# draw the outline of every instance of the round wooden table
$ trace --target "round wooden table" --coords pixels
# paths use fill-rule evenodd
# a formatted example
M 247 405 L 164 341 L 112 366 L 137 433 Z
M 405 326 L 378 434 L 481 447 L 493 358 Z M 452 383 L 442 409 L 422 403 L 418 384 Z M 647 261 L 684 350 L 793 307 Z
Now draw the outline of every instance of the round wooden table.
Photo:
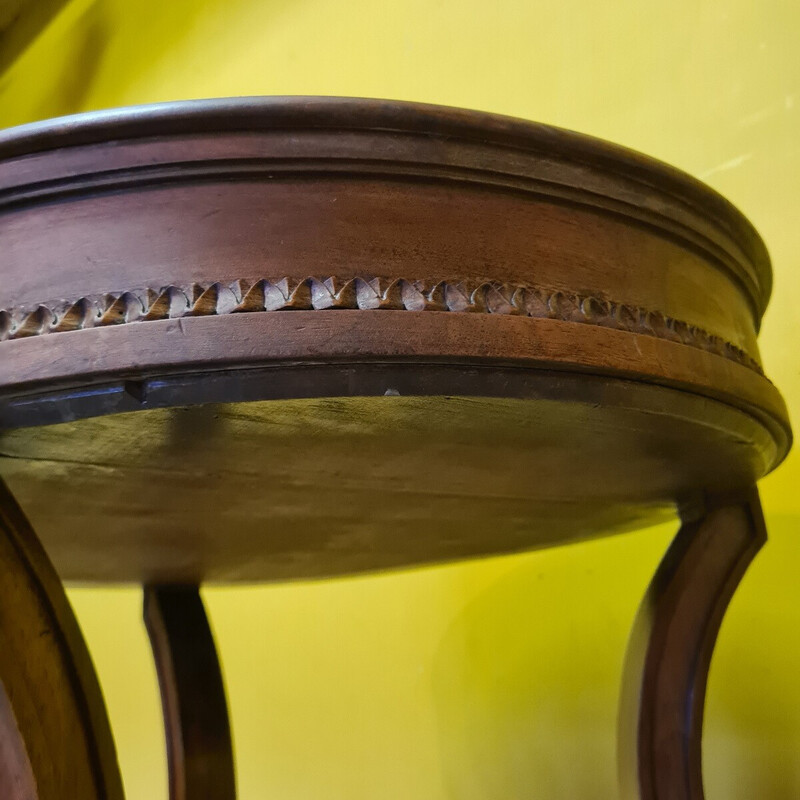
M 626 797 L 659 800 L 702 797 L 700 742 L 705 683 L 710 655 L 725 606 L 765 535 L 754 482 L 781 462 L 792 441 L 785 405 L 761 368 L 755 337 L 772 287 L 768 254 L 753 227 L 726 200 L 685 174 L 628 150 L 548 126 L 474 112 L 395 102 L 325 98 L 247 98 L 183 103 L 92 113 L 0 132 L 0 477 L 0 595 L 0 796 L 17 798 L 120 798 L 121 786 L 102 697 L 59 580 L 142 583 L 166 716 L 172 798 L 233 798 L 233 766 L 224 694 L 214 647 L 196 587 L 203 581 L 272 581 L 348 574 L 537 548 L 634 529 L 680 514 L 683 525 L 654 579 L 631 637 L 620 718 L 620 778 Z

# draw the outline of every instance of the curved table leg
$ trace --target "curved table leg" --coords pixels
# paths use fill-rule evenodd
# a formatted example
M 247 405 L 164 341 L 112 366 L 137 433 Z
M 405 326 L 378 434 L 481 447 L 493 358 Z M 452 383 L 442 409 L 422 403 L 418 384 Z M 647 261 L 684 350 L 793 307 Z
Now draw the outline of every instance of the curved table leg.
M 727 605 L 751 560 L 767 539 L 757 492 L 754 487 L 747 495 L 710 501 L 702 519 L 685 521 L 661 563 L 640 608 L 629 643 L 621 696 L 619 765 L 622 796 L 625 800 L 703 800 L 702 779 L 701 740 L 706 683 L 713 647 Z
M 123 792 L 114 746 L 100 690 L 84 641 L 59 579 L 30 526 L 5 485 L 0 480 L 0 797 L 12 800 L 62 800 L 69 797 L 84 800 L 122 800 Z
M 213 638 L 197 586 L 165 585 L 144 587 L 144 617 L 155 659 L 161 694 L 167 744 L 171 800 L 233 800 L 235 796 L 234 763 L 224 687 Z

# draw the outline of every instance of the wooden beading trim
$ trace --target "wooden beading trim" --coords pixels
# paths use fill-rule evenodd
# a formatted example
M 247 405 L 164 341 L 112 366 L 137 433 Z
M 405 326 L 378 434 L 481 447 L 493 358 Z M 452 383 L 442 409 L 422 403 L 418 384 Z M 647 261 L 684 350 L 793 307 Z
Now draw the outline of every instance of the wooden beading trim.
M 236 313 L 343 309 L 454 312 L 528 316 L 608 327 L 676 342 L 720 355 L 763 374 L 761 365 L 742 349 L 702 329 L 658 312 L 592 295 L 523 284 L 513 284 L 487 280 L 447 280 L 435 281 L 358 277 L 334 277 L 318 277 L 245 280 L 153 288 L 142 288 L 0 310 L 0 341 L 114 325 L 130 324 L 181 317 L 224 315 Z

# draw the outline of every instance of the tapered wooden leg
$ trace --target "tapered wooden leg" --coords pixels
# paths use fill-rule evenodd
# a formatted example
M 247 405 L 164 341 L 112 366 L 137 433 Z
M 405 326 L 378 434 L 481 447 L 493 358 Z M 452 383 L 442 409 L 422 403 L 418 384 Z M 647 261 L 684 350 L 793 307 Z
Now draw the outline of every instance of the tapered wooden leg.
M 623 800 L 703 800 L 701 749 L 702 722 L 707 676 L 713 647 L 726 607 L 749 564 L 767 538 L 757 492 L 754 487 L 750 493 L 733 498 L 710 500 L 702 518 L 685 522 L 661 563 L 642 604 L 630 640 L 623 682 L 620 710 L 620 780 Z
M 144 617 L 155 659 L 161 693 L 167 743 L 171 800 L 233 800 L 235 793 L 234 763 L 224 687 L 214 642 L 197 586 L 147 586 L 144 590 Z
M 0 481 L 0 797 L 4 800 L 63 800 L 68 797 L 83 800 L 123 800 L 123 791 L 114 747 L 101 693 L 83 638 L 58 577 L 34 533 L 5 485 Z

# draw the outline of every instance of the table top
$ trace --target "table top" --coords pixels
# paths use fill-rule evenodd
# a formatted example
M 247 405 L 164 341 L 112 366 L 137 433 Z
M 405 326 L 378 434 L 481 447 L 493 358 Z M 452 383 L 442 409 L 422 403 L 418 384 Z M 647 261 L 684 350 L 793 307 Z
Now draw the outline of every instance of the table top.
M 744 217 L 715 192 L 665 164 L 579 134 L 488 114 L 395 102 L 328 98 L 241 98 L 116 110 L 41 123 L 0 133 L 0 354 L 0 470 L 65 578 L 80 580 L 280 580 L 357 572 L 545 546 L 644 526 L 709 493 L 734 490 L 760 478 L 784 457 L 792 439 L 783 399 L 764 375 L 755 339 L 772 284 L 765 245 Z

